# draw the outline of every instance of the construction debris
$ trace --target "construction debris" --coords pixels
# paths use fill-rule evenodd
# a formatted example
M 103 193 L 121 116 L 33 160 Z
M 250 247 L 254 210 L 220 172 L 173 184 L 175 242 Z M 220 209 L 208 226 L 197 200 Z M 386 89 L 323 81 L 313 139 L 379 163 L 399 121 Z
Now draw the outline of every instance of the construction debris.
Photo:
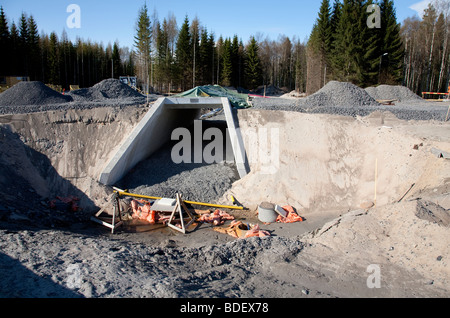
M 301 216 L 300 217 L 292 206 L 285 206 L 281 207 L 267 202 L 263 202 L 258 208 L 258 216 L 259 220 L 265 224 L 269 224 L 274 222 L 281 223 L 289 223 L 302 222 L 305 220 Z
M 211 223 L 215 226 L 221 225 L 225 223 L 226 221 L 235 219 L 233 216 L 225 212 L 218 209 L 215 210 L 215 211 L 209 214 L 205 214 L 198 218 L 197 221 L 207 223 Z
M 79 208 L 78 204 L 79 198 L 73 196 L 67 197 L 63 197 L 57 196 L 55 200 L 50 201 L 49 205 L 51 209 L 55 209 L 61 211 L 67 211 L 76 212 L 80 209 Z
M 300 217 L 292 206 L 284 206 L 281 208 L 287 212 L 287 214 L 284 218 L 282 215 L 277 216 L 276 222 L 283 223 L 288 223 L 303 222 L 304 220 L 301 216 Z
M 432 148 L 431 150 L 432 154 L 433 154 L 437 157 L 439 158 L 450 159 L 450 153 L 448 152 L 446 152 L 436 148 Z
M 269 231 L 261 230 L 258 224 L 245 224 L 240 221 L 233 221 L 228 228 L 222 228 L 218 227 L 213 230 L 220 233 L 227 234 L 233 237 L 241 239 L 253 237 L 263 237 L 270 236 Z

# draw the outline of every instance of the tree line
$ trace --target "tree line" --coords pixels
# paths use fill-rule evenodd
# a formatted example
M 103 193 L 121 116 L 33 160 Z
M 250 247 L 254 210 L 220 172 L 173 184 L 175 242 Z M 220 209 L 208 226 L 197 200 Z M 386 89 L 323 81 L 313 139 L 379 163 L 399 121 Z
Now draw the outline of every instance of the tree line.
M 417 93 L 424 91 L 446 91 L 450 77 L 449 2 L 444 0 L 433 0 L 422 18 L 408 18 L 401 24 L 397 22 L 393 0 L 329 0 L 322 1 L 316 22 L 308 39 L 303 41 L 281 35 L 275 41 L 257 33 L 245 42 L 236 35 L 225 38 L 204 27 L 196 16 L 192 21 L 187 15 L 180 26 L 172 12 L 160 21 L 156 10 L 150 15 L 147 6 L 143 5 L 137 13 L 133 48 L 121 47 L 118 42 L 106 45 L 78 38 L 71 42 L 64 31 L 59 37 L 54 31 L 49 35 L 39 33 L 37 24 L 33 16 L 23 13 L 18 22 L 9 22 L 2 7 L 0 7 L 0 75 L 25 76 L 50 84 L 60 85 L 67 90 L 73 84 L 82 87 L 89 87 L 106 78 L 137 75 L 142 90 L 151 89 L 161 93 L 183 91 L 199 85 L 216 84 L 253 90 L 264 85 L 274 85 L 285 89 L 312 94 L 331 80 L 351 82 L 362 87 L 384 84 L 405 85 Z M 378 13 L 372 9 L 374 4 L 379 7 L 379 27 L 370 27 L 368 23 L 373 13 Z
M 402 82 L 403 55 L 404 51 L 400 31 L 400 26 L 397 22 L 393 0 L 383 0 L 379 2 L 360 0 L 336 0 L 331 7 L 330 0 L 322 0 L 319 15 L 312 31 L 308 44 L 308 93 L 313 93 L 330 80 L 335 80 L 351 82 L 359 86 L 364 87 L 380 84 L 398 84 Z M 374 12 L 380 16 L 372 16 L 380 21 L 378 26 L 371 23 L 369 13 L 374 3 L 376 6 Z
M 58 85 L 67 90 L 72 85 L 78 85 L 82 87 L 89 87 L 102 80 L 113 76 L 117 78 L 121 75 L 134 75 L 134 61 L 127 48 L 120 48 L 118 43 L 106 45 L 78 39 L 74 42 L 68 39 L 66 32 L 59 36 L 53 31 L 50 35 L 44 34 L 39 34 L 37 24 L 32 15 L 28 16 L 23 12 L 18 23 L 12 22 L 10 26 L 2 7 L 0 7 L 0 76 L 29 76 L 30 80 L 41 81 L 48 84 Z
M 332 6 L 329 0 L 323 0 L 318 16 L 307 45 L 307 93 L 314 93 L 330 80 L 346 81 L 364 87 L 386 84 L 406 86 L 419 95 L 423 92 L 447 92 L 450 79 L 450 40 L 449 24 L 450 3 L 445 0 L 433 0 L 425 11 L 423 17 L 407 18 L 401 26 L 397 21 L 393 0 L 374 1 L 370 0 L 335 0 Z M 375 27 L 371 26 L 371 13 L 379 14 L 379 25 Z M 379 11 L 374 10 L 374 4 Z
M 306 81 L 306 52 L 305 45 L 299 41 L 293 43 L 288 37 L 281 37 L 279 41 L 263 40 L 260 35 L 252 36 L 246 44 L 236 35 L 226 38 L 220 37 L 216 38 L 215 34 L 202 25 L 197 17 L 190 21 L 187 15 L 178 29 L 176 18 L 171 14 L 160 22 L 155 12 L 152 19 L 145 4 L 140 10 L 137 22 L 135 41 L 136 55 L 140 58 L 136 61 L 139 77 L 150 86 L 161 92 L 166 92 L 170 90 L 179 90 L 183 91 L 199 85 L 214 84 L 239 88 L 255 89 L 262 85 L 274 84 L 291 89 L 304 90 Z
M 171 12 L 160 22 L 155 11 L 151 17 L 145 4 L 139 9 L 134 38 L 135 42 L 133 48 L 120 47 L 118 42 L 106 45 L 78 38 L 73 42 L 69 40 L 65 31 L 59 37 L 54 31 L 50 35 L 40 34 L 35 20 L 32 15 L 22 14 L 17 25 L 13 20 L 10 24 L 4 11 L 0 6 L 0 59 L 0 76 L 29 76 L 31 80 L 41 81 L 48 84 L 58 85 L 68 90 L 71 84 L 83 87 L 89 87 L 106 78 L 137 75 L 140 86 L 144 91 L 148 88 L 163 93 L 171 91 L 183 91 L 199 85 L 214 84 L 252 89 L 265 85 L 273 84 L 290 89 L 304 90 L 306 86 L 306 45 L 298 40 L 293 41 L 281 35 L 279 41 L 262 38 L 260 34 L 250 38 L 246 44 L 236 35 L 231 38 L 216 37 L 214 32 L 201 25 L 199 19 L 195 17 L 192 21 L 186 16 L 180 28 L 175 17 Z
M 405 50 L 404 69 L 404 85 L 416 92 L 447 92 L 450 79 L 450 21 L 449 17 L 450 11 L 450 2 L 445 0 L 434 0 L 425 11 L 422 19 L 415 17 L 406 19 L 403 24 L 401 30 Z

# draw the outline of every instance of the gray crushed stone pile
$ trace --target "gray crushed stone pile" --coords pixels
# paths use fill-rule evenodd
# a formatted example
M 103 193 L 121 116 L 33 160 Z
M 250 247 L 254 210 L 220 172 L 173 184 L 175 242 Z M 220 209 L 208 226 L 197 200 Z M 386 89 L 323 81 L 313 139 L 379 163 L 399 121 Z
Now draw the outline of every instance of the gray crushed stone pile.
M 0 106 L 11 106 L 34 105 L 56 104 L 68 102 L 72 101 L 71 97 L 60 93 L 55 91 L 47 86 L 41 82 L 35 81 L 30 82 L 20 82 L 4 92 L 0 94 Z
M 314 94 L 306 98 L 305 103 L 309 106 L 322 106 L 327 107 L 336 106 L 347 107 L 370 106 L 377 106 L 380 104 L 374 99 L 364 90 L 351 83 L 344 82 L 330 81 L 320 90 Z
M 406 87 L 402 86 L 385 85 L 381 85 L 376 87 L 369 87 L 364 90 L 370 95 L 370 96 L 376 100 L 388 100 L 409 101 L 419 101 L 423 99 L 417 95 Z
M 77 101 L 97 101 L 107 99 L 137 98 L 141 98 L 144 96 L 139 93 L 130 87 L 126 85 L 115 79 L 108 79 L 104 80 L 90 88 L 84 88 L 77 90 L 72 91 L 67 94 Z
M 51 89 L 41 82 L 22 82 L 17 84 L 6 91 L 0 94 L 0 114 L 7 114 L 30 113 L 57 110 L 82 109 L 92 109 L 98 107 L 123 107 L 147 104 L 147 97 L 143 95 L 116 79 L 106 79 L 97 84 L 92 87 L 72 91 L 64 95 Z M 161 96 L 156 95 L 148 95 L 149 102 L 154 101 Z
M 445 121 L 448 108 L 448 104 L 438 103 L 432 103 L 421 98 L 405 87 L 399 86 L 382 85 L 378 87 L 363 89 L 356 86 L 350 83 L 331 81 L 316 93 L 305 98 L 292 99 L 276 98 L 257 98 L 253 100 L 253 107 L 257 109 L 293 111 L 305 113 L 320 114 L 328 114 L 357 117 L 359 116 L 363 117 L 377 111 L 385 112 L 386 111 L 390 112 L 400 119 L 405 120 L 430 120 Z M 395 100 L 394 105 L 384 105 L 377 102 L 377 100 Z

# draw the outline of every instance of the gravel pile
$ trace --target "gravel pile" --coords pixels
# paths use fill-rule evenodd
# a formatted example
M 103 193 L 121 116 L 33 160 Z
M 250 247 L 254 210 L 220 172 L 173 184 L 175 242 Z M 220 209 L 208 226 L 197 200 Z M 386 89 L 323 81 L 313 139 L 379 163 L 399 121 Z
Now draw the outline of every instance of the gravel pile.
M 385 85 L 381 85 L 376 87 L 369 87 L 365 89 L 370 96 L 376 100 L 389 100 L 408 101 L 421 100 L 423 99 L 406 87 L 402 86 Z
M 129 106 L 144 105 L 147 101 L 147 97 L 139 93 L 128 86 L 115 79 L 107 79 L 97 84 L 90 88 L 85 88 L 70 92 L 65 95 L 56 92 L 40 82 L 23 82 L 14 86 L 0 95 L 0 114 L 8 114 L 31 113 L 58 110 L 80 109 L 81 110 L 102 107 L 117 107 L 121 108 Z M 158 99 L 160 95 L 149 95 L 148 101 L 152 102 Z
M 314 94 L 308 97 L 304 101 L 305 105 L 313 107 L 318 106 L 331 107 L 336 106 L 347 107 L 370 106 L 377 106 L 378 104 L 366 91 L 351 83 L 345 82 L 329 81 L 324 87 Z
M 261 86 L 256 89 L 253 93 L 259 95 L 274 96 L 280 96 L 286 93 L 286 91 L 277 87 L 273 85 L 269 85 L 267 86 Z
M 74 101 L 97 101 L 107 99 L 139 98 L 143 98 L 143 95 L 139 93 L 127 85 L 123 83 L 116 79 L 106 79 L 95 85 L 89 88 L 85 88 L 69 92 L 68 95 L 73 97 Z
M 33 81 L 31 82 L 20 82 L 4 92 L 0 94 L 0 106 L 6 106 L 39 105 L 43 105 L 64 103 L 72 101 L 72 97 L 60 94 L 39 81 Z
M 308 97 L 295 99 L 289 98 L 255 98 L 252 103 L 254 108 L 258 109 L 292 111 L 306 113 L 339 115 L 356 117 L 359 116 L 366 116 L 376 111 L 388 111 L 394 114 L 398 118 L 404 120 L 430 120 L 445 121 L 448 108 L 448 103 L 431 103 L 417 96 L 408 89 L 404 87 L 383 85 L 375 89 L 373 88 L 364 90 L 350 83 L 330 82 L 316 93 Z M 396 99 L 395 105 L 385 105 L 379 104 L 375 99 L 379 96 L 383 99 Z M 395 98 L 389 98 L 389 96 L 395 96 Z M 374 95 L 370 96 L 369 92 Z

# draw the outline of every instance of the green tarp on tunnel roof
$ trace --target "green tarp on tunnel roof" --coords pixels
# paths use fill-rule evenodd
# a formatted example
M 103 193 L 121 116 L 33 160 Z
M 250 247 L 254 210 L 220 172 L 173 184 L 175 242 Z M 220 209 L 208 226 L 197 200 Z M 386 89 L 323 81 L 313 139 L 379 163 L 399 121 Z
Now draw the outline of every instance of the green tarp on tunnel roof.
M 234 108 L 246 108 L 250 107 L 248 100 L 248 94 L 242 94 L 232 90 L 224 88 L 218 85 L 207 85 L 203 86 L 199 86 L 185 92 L 175 95 L 175 97 L 227 97 Z

